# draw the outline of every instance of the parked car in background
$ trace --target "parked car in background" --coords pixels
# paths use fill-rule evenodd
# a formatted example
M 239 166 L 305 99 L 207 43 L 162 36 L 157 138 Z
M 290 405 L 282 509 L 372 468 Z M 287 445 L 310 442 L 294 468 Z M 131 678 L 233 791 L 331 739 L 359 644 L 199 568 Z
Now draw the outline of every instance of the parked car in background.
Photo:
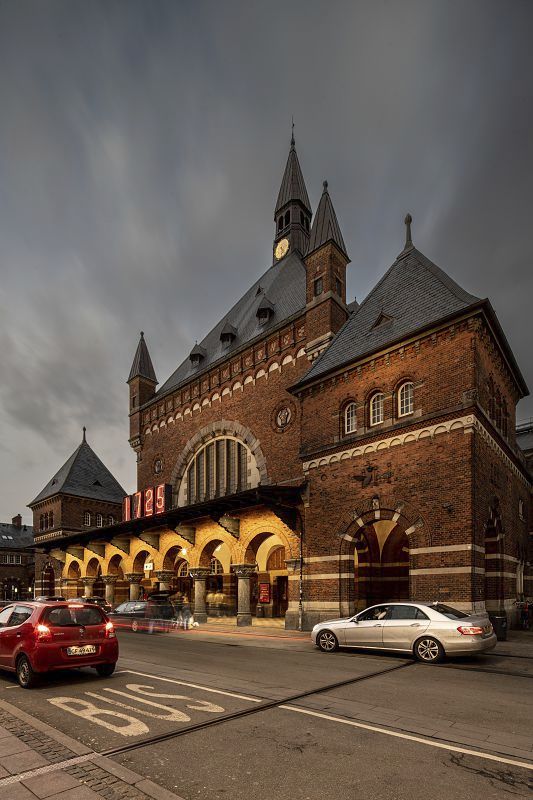
M 47 672 L 76 667 L 94 667 L 100 676 L 108 676 L 113 673 L 118 657 L 118 645 L 113 624 L 98 606 L 83 604 L 29 601 L 25 602 L 15 602 L 0 611 L 0 668 L 15 672 L 21 688 L 32 688 L 39 676 Z
M 331 652 L 340 647 L 359 647 L 367 649 L 397 651 L 412 654 L 417 660 L 427 663 L 436 663 L 448 655 L 466 655 L 482 653 L 492 649 L 498 643 L 487 613 L 469 614 L 441 603 L 427 604 L 405 602 L 401 603 L 386 603 L 373 606 L 349 618 L 325 621 L 314 626 L 311 636 L 314 644 L 325 652 Z
M 112 606 L 105 598 L 97 596 L 91 596 L 89 597 L 81 597 L 67 600 L 69 603 L 73 602 L 77 603 L 81 603 L 92 604 L 97 605 L 104 610 L 107 615 L 113 610 Z
M 167 594 L 151 595 L 146 601 L 128 601 L 119 605 L 108 615 L 118 629 L 128 629 L 134 632 L 141 632 L 146 631 L 150 633 L 160 631 L 168 631 L 170 623 L 174 616 L 174 608 Z
M 39 596 L 34 598 L 34 601 L 39 602 L 55 602 L 53 601 L 61 602 L 65 602 L 66 598 L 62 596 Z

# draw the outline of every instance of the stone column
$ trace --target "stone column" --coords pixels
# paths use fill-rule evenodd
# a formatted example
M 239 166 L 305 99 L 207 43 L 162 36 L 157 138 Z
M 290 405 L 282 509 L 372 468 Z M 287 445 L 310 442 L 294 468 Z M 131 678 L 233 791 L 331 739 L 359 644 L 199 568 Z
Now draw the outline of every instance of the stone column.
M 141 582 L 144 577 L 144 573 L 129 573 L 125 575 L 126 580 L 130 583 L 130 601 L 135 601 L 139 599 L 140 587 Z
M 189 570 L 189 575 L 194 581 L 194 616 L 195 622 L 203 623 L 207 622 L 206 599 L 206 581 L 210 572 L 209 568 L 201 567 L 197 567 Z
M 252 618 L 250 606 L 250 579 L 256 570 L 256 564 L 242 564 L 238 565 L 233 565 L 233 570 L 237 577 L 238 581 L 237 596 L 238 600 L 237 609 L 237 626 L 248 626 L 252 624 Z
M 83 596 L 88 597 L 93 597 L 93 592 L 94 584 L 96 579 L 93 577 L 84 577 L 80 580 L 84 588 Z
M 115 585 L 119 576 L 111 574 L 102 576 L 102 579 L 105 585 L 105 598 L 107 602 L 113 605 L 115 600 Z
M 174 576 L 174 572 L 170 570 L 163 570 L 161 571 L 156 571 L 155 576 L 159 583 L 159 591 L 170 591 L 170 584 Z

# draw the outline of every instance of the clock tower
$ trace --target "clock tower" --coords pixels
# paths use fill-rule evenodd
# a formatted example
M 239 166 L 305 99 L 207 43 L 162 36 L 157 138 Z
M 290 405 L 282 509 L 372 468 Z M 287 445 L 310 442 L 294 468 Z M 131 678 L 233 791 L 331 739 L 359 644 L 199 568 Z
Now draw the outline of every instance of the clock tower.
M 276 263 L 289 253 L 296 249 L 302 257 L 307 251 L 309 242 L 311 218 L 312 214 L 309 199 L 295 147 L 294 133 L 291 138 L 290 150 L 276 204 L 274 218 L 276 228 L 273 249 L 273 263 Z

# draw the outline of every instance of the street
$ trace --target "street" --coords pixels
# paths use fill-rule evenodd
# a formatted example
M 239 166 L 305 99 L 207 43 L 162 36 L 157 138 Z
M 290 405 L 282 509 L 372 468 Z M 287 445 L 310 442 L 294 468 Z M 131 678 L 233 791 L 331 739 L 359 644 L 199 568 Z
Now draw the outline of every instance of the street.
M 46 678 L 37 689 L 25 691 L 5 672 L 0 679 L 0 724 L 11 733 L 0 738 L 0 789 L 9 800 L 45 797 L 42 781 L 55 763 L 85 794 L 74 794 L 73 783 L 64 798 L 169 797 L 155 792 L 161 787 L 186 800 L 199 797 L 209 800 L 276 797 L 309 800 L 338 797 L 389 800 L 396 798 L 475 798 L 530 797 L 533 770 L 533 733 L 531 725 L 532 648 L 520 642 L 500 643 L 496 653 L 475 659 L 461 659 L 430 667 L 399 656 L 346 651 L 323 655 L 312 647 L 307 637 L 196 631 L 166 635 L 119 633 L 121 656 L 114 676 L 100 679 L 90 670 L 59 673 Z M 55 749 L 49 744 L 32 747 L 29 728 L 40 730 L 49 740 L 59 736 Z M 142 792 L 142 781 L 124 780 L 130 773 L 157 784 L 154 795 Z M 22 737 L 22 749 L 15 744 L 15 737 Z

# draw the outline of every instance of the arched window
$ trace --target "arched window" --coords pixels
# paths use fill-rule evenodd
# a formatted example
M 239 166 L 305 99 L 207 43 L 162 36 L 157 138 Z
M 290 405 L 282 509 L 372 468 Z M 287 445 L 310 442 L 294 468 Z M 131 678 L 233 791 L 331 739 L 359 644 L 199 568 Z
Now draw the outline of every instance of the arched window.
M 54 513 L 55 512 L 51 511 L 49 513 L 48 523 L 48 527 L 51 528 L 54 526 Z
M 40 515 L 39 526 L 39 530 L 42 531 L 44 530 L 44 515 L 42 514 Z
M 178 502 L 179 506 L 202 502 L 213 498 L 237 493 L 258 485 L 260 481 L 259 471 L 254 457 L 246 445 L 233 437 L 221 437 L 202 446 L 194 455 L 187 467 L 179 489 Z
M 285 226 L 288 226 L 290 223 L 291 216 L 290 214 L 290 210 L 288 210 L 285 214 L 285 218 L 284 223 L 285 221 Z
M 49 527 L 49 515 L 47 511 L 44 516 L 44 527 L 46 531 Z
M 224 573 L 223 567 L 220 561 L 213 556 L 210 561 L 210 574 L 215 575 Z
M 108 515 L 107 522 L 108 525 L 114 525 L 115 523 L 115 519 L 113 515 Z
M 401 385 L 398 392 L 398 416 L 401 417 L 412 414 L 414 410 L 414 384 L 411 382 L 406 382 Z
M 178 577 L 187 577 L 189 574 L 189 565 L 187 561 L 183 561 L 180 565 L 178 569 Z
M 89 511 L 85 511 L 83 515 L 83 525 L 86 527 L 90 527 L 91 523 L 91 514 Z
M 97 513 L 96 516 L 96 526 L 99 527 L 103 527 L 103 517 L 101 513 Z
M 278 229 L 280 232 L 283 228 L 283 215 L 281 215 L 278 220 Z
M 356 410 L 356 405 L 354 402 L 350 402 L 345 408 L 344 413 L 344 435 L 355 433 L 357 429 Z
M 378 392 L 371 397 L 370 404 L 370 411 L 369 415 L 370 425 L 373 426 L 382 423 L 384 420 L 384 393 Z

